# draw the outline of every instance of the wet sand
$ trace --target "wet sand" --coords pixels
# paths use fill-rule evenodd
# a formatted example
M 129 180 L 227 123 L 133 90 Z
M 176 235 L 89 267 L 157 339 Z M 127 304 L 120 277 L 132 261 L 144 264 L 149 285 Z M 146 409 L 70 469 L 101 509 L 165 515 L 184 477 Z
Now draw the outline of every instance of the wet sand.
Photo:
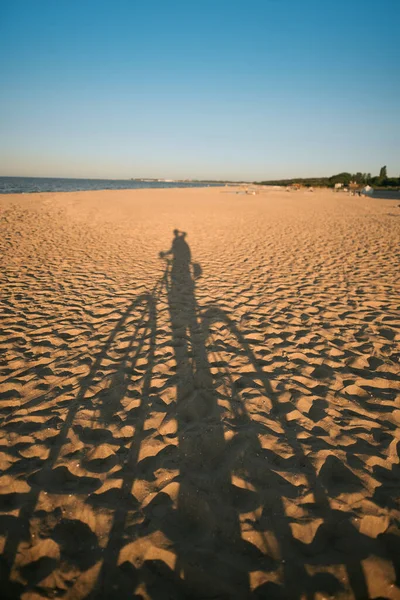
M 399 308 L 400 210 L 398 201 L 352 197 L 327 191 L 305 192 L 263 191 L 256 195 L 239 194 L 229 188 L 115 191 L 0 196 L 1 251 L 0 475 L 0 576 L 2 597 L 38 600 L 43 598 L 244 599 L 400 598 L 400 481 Z

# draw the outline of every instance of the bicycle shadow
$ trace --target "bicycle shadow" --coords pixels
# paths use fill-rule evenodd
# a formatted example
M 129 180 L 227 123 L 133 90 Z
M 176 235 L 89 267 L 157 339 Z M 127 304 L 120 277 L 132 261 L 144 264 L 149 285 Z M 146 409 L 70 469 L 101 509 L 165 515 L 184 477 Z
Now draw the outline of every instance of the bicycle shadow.
M 299 441 L 300 428 L 287 419 L 291 399 L 283 401 L 253 350 L 251 344 L 231 316 L 215 305 L 202 310 L 196 298 L 196 280 L 202 275 L 199 266 L 194 267 L 186 234 L 175 230 L 171 248 L 160 255 L 167 260 L 166 271 L 151 293 L 136 298 L 120 318 L 85 378 L 59 430 L 51 440 L 48 460 L 27 479 L 32 490 L 12 500 L 20 514 L 0 522 L 9 533 L 3 554 L 5 558 L 6 597 L 17 597 L 24 591 L 48 592 L 44 580 L 67 564 L 74 571 L 64 598 L 137 598 L 145 596 L 158 600 L 169 598 L 313 598 L 318 594 L 343 594 L 343 581 L 327 569 L 342 566 L 355 599 L 369 597 L 361 562 L 371 553 L 385 557 L 385 551 L 378 542 L 360 533 L 353 524 L 352 515 L 330 508 L 331 497 L 359 488 L 359 481 L 351 478 L 337 458 L 327 468 L 339 473 L 333 487 L 321 470 L 318 474 Z M 166 296 L 171 332 L 171 344 L 175 367 L 175 400 L 165 404 L 153 386 L 153 372 L 156 359 L 158 302 L 162 294 Z M 31 523 L 37 519 L 46 520 L 45 535 L 60 547 L 59 557 L 40 556 L 19 569 L 25 584 L 17 583 L 12 570 L 20 546 L 31 542 Z M 44 515 L 39 509 L 44 493 L 51 497 L 68 495 L 87 504 L 107 522 L 107 540 L 98 539 L 88 521 L 72 513 L 65 515 L 58 506 Z M 140 457 L 146 438 L 153 433 L 147 428 L 151 414 L 163 414 L 163 423 L 176 423 L 160 440 L 161 450 Z M 318 517 L 320 524 L 313 539 L 307 543 L 295 537 L 290 507 L 301 502 L 304 522 Z M 135 562 L 132 548 L 156 539 L 161 547 L 158 558 Z M 139 479 L 151 488 L 150 501 L 140 503 L 132 490 Z M 75 455 L 92 477 L 72 473 L 66 465 Z M 165 484 L 155 485 L 162 469 L 172 472 Z M 218 336 L 222 330 L 225 337 L 222 345 Z M 105 446 L 117 449 L 107 454 Z

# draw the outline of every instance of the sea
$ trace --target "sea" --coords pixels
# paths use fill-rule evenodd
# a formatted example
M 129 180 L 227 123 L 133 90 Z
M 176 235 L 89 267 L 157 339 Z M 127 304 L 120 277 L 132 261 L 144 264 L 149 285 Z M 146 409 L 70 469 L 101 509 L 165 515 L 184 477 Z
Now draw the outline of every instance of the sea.
M 372 194 L 371 193 L 371 197 L 379 199 L 396 200 L 400 200 L 400 190 L 374 190 Z
M 0 177 L 0 194 L 51 192 L 89 191 L 110 190 L 137 189 L 183 188 L 204 187 L 214 187 L 224 185 L 220 183 L 194 182 L 143 180 L 125 180 L 91 179 L 53 178 L 11 177 Z

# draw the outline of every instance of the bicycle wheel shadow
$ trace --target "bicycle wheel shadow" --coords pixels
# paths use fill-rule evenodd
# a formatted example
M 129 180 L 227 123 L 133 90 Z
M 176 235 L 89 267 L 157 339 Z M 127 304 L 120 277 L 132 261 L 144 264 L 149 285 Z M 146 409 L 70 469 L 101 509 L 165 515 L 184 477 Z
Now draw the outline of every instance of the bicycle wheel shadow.
M 134 469 L 145 433 L 144 425 L 148 408 L 150 383 L 154 359 L 156 332 L 156 303 L 162 280 L 150 294 L 143 294 L 134 300 L 117 321 L 104 346 L 94 359 L 89 372 L 80 382 L 78 391 L 65 412 L 60 413 L 47 423 L 48 435 L 46 439 L 48 455 L 38 468 L 31 468 L 25 473 L 26 464 L 19 465 L 20 479 L 25 480 L 29 491 L 3 496 L 1 509 L 15 512 L 0 517 L 0 528 L 7 537 L 1 557 L 2 598 L 17 598 L 23 593 L 53 594 L 55 589 L 71 589 L 72 595 L 79 593 L 74 582 L 89 575 L 92 579 L 106 561 L 104 557 L 104 544 L 96 533 L 99 529 L 109 531 L 110 540 L 120 535 L 118 518 L 121 512 L 138 508 L 131 493 Z M 97 524 L 92 511 L 100 513 L 106 511 L 109 523 Z M 57 392 L 46 400 L 57 402 Z M 94 509 L 88 512 L 84 504 L 90 504 Z M 107 485 L 114 480 L 117 485 Z

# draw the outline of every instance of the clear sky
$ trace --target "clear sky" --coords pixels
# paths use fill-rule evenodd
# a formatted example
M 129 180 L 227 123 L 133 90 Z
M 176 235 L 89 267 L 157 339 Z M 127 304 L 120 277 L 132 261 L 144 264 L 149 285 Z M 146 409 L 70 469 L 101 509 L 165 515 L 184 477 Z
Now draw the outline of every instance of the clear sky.
M 0 175 L 126 178 L 135 177 L 260 179 L 328 175 L 342 171 L 378 173 L 381 165 L 387 165 L 389 176 L 400 176 L 400 0 L 26 0 L 0 0 Z

